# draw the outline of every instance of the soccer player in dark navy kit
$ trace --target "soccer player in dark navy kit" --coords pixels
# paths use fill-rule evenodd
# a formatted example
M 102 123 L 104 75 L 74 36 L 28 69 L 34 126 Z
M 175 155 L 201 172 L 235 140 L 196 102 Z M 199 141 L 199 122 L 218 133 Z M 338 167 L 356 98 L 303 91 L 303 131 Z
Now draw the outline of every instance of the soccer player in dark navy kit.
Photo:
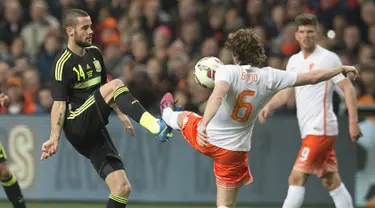
M 51 114 L 51 131 L 49 140 L 43 144 L 41 160 L 45 159 L 57 152 L 58 144 L 62 128 L 66 137 L 76 150 L 90 160 L 95 169 L 108 186 L 110 190 L 110 195 L 106 208 L 125 208 L 130 192 L 130 185 L 125 173 L 123 164 L 105 126 L 108 124 L 108 118 L 112 109 L 116 112 L 120 120 L 134 137 L 134 129 L 127 116 L 131 118 L 147 129 L 163 142 L 168 140 L 171 136 L 171 128 L 167 126 L 163 120 L 154 117 L 144 109 L 140 103 L 131 95 L 128 89 L 119 78 L 108 82 L 102 55 L 99 49 L 92 45 L 92 24 L 90 16 L 84 10 L 72 9 L 66 12 L 63 19 L 63 27 L 68 39 L 68 46 L 56 59 L 52 72 L 53 85 L 52 96 L 54 101 Z

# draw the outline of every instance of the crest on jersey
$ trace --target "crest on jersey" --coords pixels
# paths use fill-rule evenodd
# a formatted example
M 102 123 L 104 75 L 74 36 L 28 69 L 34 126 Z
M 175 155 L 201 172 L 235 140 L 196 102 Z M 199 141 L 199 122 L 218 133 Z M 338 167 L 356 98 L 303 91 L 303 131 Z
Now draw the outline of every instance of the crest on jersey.
M 101 72 L 102 71 L 102 67 L 100 63 L 100 61 L 96 60 L 94 61 L 93 62 L 94 66 L 96 70 L 96 72 Z

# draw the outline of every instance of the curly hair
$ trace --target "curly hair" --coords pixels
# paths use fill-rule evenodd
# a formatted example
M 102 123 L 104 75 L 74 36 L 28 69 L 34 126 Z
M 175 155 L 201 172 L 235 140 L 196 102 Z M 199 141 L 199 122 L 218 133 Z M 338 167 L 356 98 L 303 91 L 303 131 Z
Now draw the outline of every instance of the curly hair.
M 252 29 L 240 29 L 233 33 L 229 34 L 228 38 L 225 43 L 225 48 L 229 50 L 241 65 L 249 65 L 259 67 L 265 62 L 266 58 L 264 47 L 255 31 Z

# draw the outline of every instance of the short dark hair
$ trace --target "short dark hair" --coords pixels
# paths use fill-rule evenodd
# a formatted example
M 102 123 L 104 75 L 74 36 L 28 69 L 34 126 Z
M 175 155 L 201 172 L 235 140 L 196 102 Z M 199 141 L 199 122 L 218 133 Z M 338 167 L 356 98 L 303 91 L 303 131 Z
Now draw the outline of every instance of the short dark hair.
M 310 25 L 316 27 L 318 26 L 318 21 L 315 15 L 307 13 L 303 13 L 297 16 L 296 15 L 295 22 L 296 26 L 297 24 L 297 30 L 299 26 L 303 26 Z
M 68 27 L 75 26 L 77 23 L 77 18 L 80 17 L 85 17 L 90 15 L 86 12 L 82 10 L 78 9 L 71 9 L 65 12 L 62 22 L 62 25 L 65 31 L 66 27 Z
M 266 58 L 264 47 L 258 36 L 254 30 L 249 28 L 247 29 L 240 29 L 234 33 L 230 33 L 225 43 L 225 48 L 229 50 L 233 55 L 239 61 L 241 65 L 246 65 L 248 64 L 257 67 L 259 67 L 265 62 Z

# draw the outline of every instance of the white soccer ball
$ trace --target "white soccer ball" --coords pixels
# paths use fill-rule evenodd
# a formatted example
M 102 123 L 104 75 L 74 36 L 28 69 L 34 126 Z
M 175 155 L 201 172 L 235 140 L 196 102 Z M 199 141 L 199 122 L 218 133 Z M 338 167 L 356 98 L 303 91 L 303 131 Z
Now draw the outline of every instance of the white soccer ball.
M 224 65 L 223 64 L 220 59 L 219 59 L 215 57 L 205 57 L 201 59 L 200 59 L 195 66 L 194 73 L 194 77 L 196 82 L 203 87 L 208 88 L 212 88 L 216 85 L 214 81 L 216 69 L 222 65 Z

